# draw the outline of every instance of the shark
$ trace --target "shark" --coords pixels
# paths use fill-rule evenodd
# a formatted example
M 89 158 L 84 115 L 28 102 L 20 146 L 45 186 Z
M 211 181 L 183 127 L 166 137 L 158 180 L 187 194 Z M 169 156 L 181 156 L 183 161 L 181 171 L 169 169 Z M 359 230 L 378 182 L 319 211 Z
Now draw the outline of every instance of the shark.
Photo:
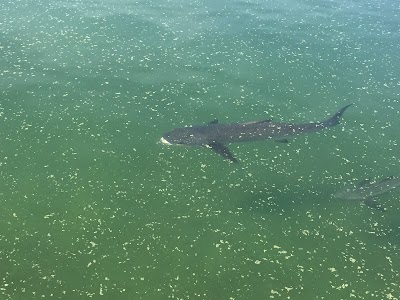
M 333 196 L 337 198 L 345 200 L 349 200 L 362 201 L 367 206 L 381 210 L 385 210 L 379 205 L 375 202 L 376 197 L 386 193 L 396 188 L 400 187 L 400 177 L 390 176 L 381 180 L 376 180 L 366 179 L 356 184 L 351 184 L 347 185 L 342 189 L 336 192 Z
M 162 135 L 160 142 L 166 145 L 180 145 L 209 148 L 226 159 L 237 164 L 238 161 L 226 144 L 241 142 L 249 142 L 263 140 L 272 140 L 285 143 L 288 143 L 288 138 L 320 131 L 337 125 L 346 109 L 353 104 L 350 104 L 343 107 L 329 118 L 323 121 L 307 123 L 292 123 L 274 122 L 270 119 L 265 120 L 241 123 L 236 123 L 220 124 L 217 119 L 210 122 L 204 125 L 197 125 L 174 129 Z

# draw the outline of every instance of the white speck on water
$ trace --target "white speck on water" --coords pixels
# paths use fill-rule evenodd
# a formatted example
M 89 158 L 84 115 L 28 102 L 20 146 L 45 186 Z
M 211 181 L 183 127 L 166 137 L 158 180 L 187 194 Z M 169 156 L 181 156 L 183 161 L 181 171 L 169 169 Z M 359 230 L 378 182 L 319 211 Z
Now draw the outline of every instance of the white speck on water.
M 333 267 L 327 269 L 330 270 L 332 272 L 337 272 L 337 270 Z

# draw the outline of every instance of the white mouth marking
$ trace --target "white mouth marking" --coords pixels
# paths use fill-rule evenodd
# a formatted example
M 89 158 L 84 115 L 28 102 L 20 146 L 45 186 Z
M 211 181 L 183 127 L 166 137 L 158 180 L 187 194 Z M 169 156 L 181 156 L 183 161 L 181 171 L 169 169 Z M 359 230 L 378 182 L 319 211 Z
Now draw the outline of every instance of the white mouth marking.
M 166 139 L 162 137 L 160 140 L 161 143 L 167 145 L 173 145 L 171 143 L 166 140 Z

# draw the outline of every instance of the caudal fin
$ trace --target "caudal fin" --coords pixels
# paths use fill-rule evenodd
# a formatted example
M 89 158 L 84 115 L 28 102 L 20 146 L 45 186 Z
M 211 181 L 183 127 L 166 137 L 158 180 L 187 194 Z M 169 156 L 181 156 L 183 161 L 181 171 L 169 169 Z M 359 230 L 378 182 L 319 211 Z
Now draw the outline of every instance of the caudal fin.
M 337 112 L 330 118 L 327 120 L 322 122 L 322 124 L 326 127 L 331 127 L 336 125 L 340 123 L 339 122 L 343 113 L 344 113 L 349 106 L 353 105 L 354 104 L 350 104 L 342 108 Z

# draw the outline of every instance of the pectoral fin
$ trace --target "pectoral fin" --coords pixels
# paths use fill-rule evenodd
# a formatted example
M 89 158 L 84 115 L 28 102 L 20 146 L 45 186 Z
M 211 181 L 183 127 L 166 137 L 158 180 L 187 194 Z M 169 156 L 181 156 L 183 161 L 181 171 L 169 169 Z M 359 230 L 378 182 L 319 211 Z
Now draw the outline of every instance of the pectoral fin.
M 384 212 L 382 211 L 386 211 L 387 210 L 378 203 L 372 199 L 366 199 L 365 201 L 364 199 L 364 204 L 370 208 L 378 210 Z
M 227 159 L 235 163 L 238 163 L 238 161 L 233 155 L 230 151 L 228 147 L 223 144 L 215 142 L 210 144 L 209 144 L 206 146 L 212 149 L 217 153 Z
M 246 126 L 247 125 L 260 124 L 272 122 L 272 119 L 268 119 L 260 121 L 255 121 L 244 123 L 241 124 Z
M 384 183 L 385 182 L 394 180 L 396 177 L 394 176 L 390 176 L 380 181 L 380 183 Z
M 360 187 L 364 186 L 369 185 L 372 183 L 372 180 L 368 178 L 366 179 L 365 179 L 358 183 L 357 186 Z

